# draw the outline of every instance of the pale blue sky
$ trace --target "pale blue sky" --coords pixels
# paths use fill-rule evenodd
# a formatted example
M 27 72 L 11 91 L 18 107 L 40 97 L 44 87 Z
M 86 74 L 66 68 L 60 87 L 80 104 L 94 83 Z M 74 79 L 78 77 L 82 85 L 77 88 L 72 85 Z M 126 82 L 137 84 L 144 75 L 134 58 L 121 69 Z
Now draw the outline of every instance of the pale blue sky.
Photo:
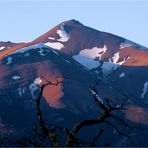
M 43 1 L 45 0 L 31 0 L 33 1 L 27 0 L 20 0 L 16 1 L 12 0 L 0 0 L 0 41 L 8 41 L 8 40 L 16 42 L 30 41 L 41 35 L 56 25 L 63 21 L 71 19 L 75 19 L 86 25 L 101 31 L 106 31 L 129 39 L 143 45 L 148 47 L 148 0 L 143 1 L 143 0 L 136 1 L 134 0 L 123 0 L 125 1 L 119 0 L 94 0 L 96 1 L 90 0 L 74 0 L 76 1 L 68 0 L 66 1 L 62 0 L 56 1 L 58 0 L 52 0 L 54 1 L 49 0 Z

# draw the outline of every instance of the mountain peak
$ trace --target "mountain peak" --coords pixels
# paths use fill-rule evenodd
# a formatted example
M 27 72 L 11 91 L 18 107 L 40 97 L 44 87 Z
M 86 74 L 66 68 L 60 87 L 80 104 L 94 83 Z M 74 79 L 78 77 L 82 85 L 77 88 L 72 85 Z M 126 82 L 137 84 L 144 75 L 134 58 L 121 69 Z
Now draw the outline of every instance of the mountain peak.
M 148 50 L 128 40 L 109 33 L 99 31 L 81 24 L 79 21 L 72 19 L 59 24 L 35 40 L 31 42 L 14 45 L 9 42 L 3 43 L 0 42 L 0 98 L 0 133 L 1 137 L 10 137 L 10 143 L 7 139 L 5 146 L 18 146 L 20 145 L 12 145 L 11 139 L 20 139 L 24 136 L 29 139 L 34 136 L 34 131 L 32 131 L 32 124 L 38 122 L 38 115 L 36 116 L 36 98 L 41 100 L 41 109 L 46 119 L 47 123 L 52 123 L 46 126 L 50 128 L 50 125 L 63 125 L 64 128 L 68 128 L 73 126 L 73 124 L 84 119 L 87 114 L 88 119 L 95 119 L 98 113 L 97 106 L 91 98 L 90 93 L 94 96 L 89 86 L 95 87 L 95 94 L 100 93 L 96 99 L 105 105 L 106 102 L 111 104 L 125 107 L 124 112 L 117 115 L 127 122 L 132 126 L 132 121 L 136 127 L 136 125 L 140 125 L 144 133 L 138 133 L 134 131 L 130 134 L 134 134 L 134 140 L 142 146 L 147 146 L 147 142 L 145 137 L 148 137 L 148 107 L 148 79 Z M 132 146 L 122 142 L 124 139 L 118 139 L 118 133 L 110 129 L 110 133 L 103 133 L 110 137 L 114 134 L 114 141 L 106 141 L 115 146 Z M 93 137 L 95 132 L 98 128 L 92 127 L 88 138 Z M 46 146 L 50 146 L 46 140 L 39 139 L 41 143 Z M 55 134 L 59 132 L 64 135 L 66 134 L 58 129 Z M 85 136 L 86 133 L 80 133 L 80 138 Z M 101 141 L 98 146 L 104 145 L 105 141 Z M 115 122 L 110 120 L 111 124 L 118 126 Z M 40 135 L 33 141 L 33 143 L 37 141 Z M 59 140 L 61 147 L 64 142 Z M 28 143 L 27 146 L 33 146 L 33 144 Z M 36 130 L 40 131 L 38 124 Z M 103 98 L 108 98 L 109 103 Z M 46 86 L 41 92 L 42 86 Z M 128 130 L 125 126 L 125 133 Z
M 69 25 L 71 24 L 72 25 L 84 25 L 77 20 L 73 19 L 70 20 L 68 20 L 61 23 L 62 25 L 63 23 Z

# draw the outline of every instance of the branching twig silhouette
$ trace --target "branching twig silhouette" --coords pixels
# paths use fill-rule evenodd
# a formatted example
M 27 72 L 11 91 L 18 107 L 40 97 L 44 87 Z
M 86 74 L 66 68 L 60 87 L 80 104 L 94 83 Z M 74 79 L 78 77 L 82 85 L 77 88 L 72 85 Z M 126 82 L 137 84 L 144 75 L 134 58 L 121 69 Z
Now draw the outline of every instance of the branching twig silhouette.
M 96 87 L 90 87 L 90 93 L 91 93 L 94 100 L 97 106 L 103 111 L 101 115 L 101 116 L 98 117 L 94 119 L 89 120 L 85 120 L 81 121 L 75 125 L 72 129 L 70 134 L 69 134 L 67 138 L 66 147 L 72 147 L 74 144 L 74 140 L 73 140 L 77 135 L 81 128 L 88 126 L 92 126 L 96 124 L 105 123 L 106 123 L 115 129 L 118 133 L 120 135 L 127 137 L 130 141 L 134 143 L 134 142 L 128 134 L 124 133 L 122 133 L 119 129 L 115 128 L 111 125 L 113 124 L 108 124 L 111 123 L 107 120 L 110 118 L 113 119 L 118 123 L 119 123 L 123 126 L 129 129 L 130 130 L 134 129 L 139 127 L 135 126 L 132 127 L 126 123 L 126 121 L 115 115 L 115 111 L 121 111 L 125 109 L 124 106 L 125 103 L 127 99 L 127 96 L 125 99 L 120 105 L 113 106 L 107 101 L 102 99 L 98 96 L 97 91 L 95 88 Z M 101 135 L 104 133 L 100 131 Z M 113 104 L 115 104 L 114 102 Z
M 38 122 L 33 125 L 33 129 L 32 129 L 36 137 L 38 137 L 39 141 L 25 137 L 23 137 L 17 140 L 13 141 L 8 138 L 3 138 L 0 143 L 2 144 L 7 142 L 11 143 L 15 145 L 16 143 L 20 145 L 21 146 L 30 146 L 43 147 L 45 139 L 49 142 L 51 147 L 56 147 L 65 146 L 62 144 L 60 144 L 60 141 L 59 136 L 62 136 L 65 134 L 65 145 L 67 147 L 71 147 L 75 146 L 80 147 L 85 145 L 89 146 L 87 142 L 82 139 L 78 138 L 78 134 L 79 134 L 82 128 L 99 124 L 106 124 L 111 127 L 121 136 L 125 137 L 133 143 L 135 143 L 130 134 L 130 131 L 134 129 L 139 129 L 139 127 L 134 125 L 132 127 L 131 125 L 127 123 L 127 121 L 118 116 L 117 117 L 116 111 L 120 112 L 123 110 L 125 110 L 124 106 L 126 102 L 128 99 L 128 95 L 127 95 L 123 93 L 124 98 L 123 101 L 117 104 L 117 103 L 109 99 L 99 97 L 99 96 L 96 89 L 97 84 L 96 82 L 94 86 L 90 86 L 89 91 L 95 104 L 97 105 L 99 112 L 101 109 L 101 114 L 96 117 L 97 118 L 83 120 L 77 123 L 73 126 L 71 130 L 68 129 L 64 127 L 60 127 L 58 126 L 50 128 L 47 125 L 46 120 L 43 116 L 41 106 L 41 101 L 44 90 L 46 87 L 51 85 L 56 86 L 63 82 L 59 80 L 60 76 L 56 78 L 55 82 L 52 82 L 48 80 L 44 77 L 41 78 L 45 80 L 45 83 L 40 86 L 39 89 L 40 91 L 38 97 L 34 100 L 36 104 L 36 111 Z M 90 145 L 92 147 L 96 146 L 95 145 L 99 139 L 104 133 L 104 129 L 101 128 L 98 133 L 92 140 L 91 144 Z M 112 121 L 126 129 L 126 133 L 122 131 L 111 122 Z M 60 135 L 60 132 L 64 134 Z
M 104 132 L 104 129 L 100 129 L 98 133 L 93 139 L 90 146 L 93 147 L 95 147 L 95 144 L 100 137 L 101 137 Z
M 53 130 L 49 130 L 46 126 L 45 121 L 45 119 L 43 119 L 41 108 L 41 100 L 43 93 L 45 87 L 49 85 L 52 85 L 57 86 L 60 82 L 61 84 L 60 80 L 59 82 L 57 78 L 55 83 L 54 83 L 50 81 L 45 78 L 44 78 L 46 81 L 46 83 L 42 85 L 41 84 L 40 91 L 39 95 L 36 101 L 36 109 L 39 122 L 40 127 L 42 131 L 46 138 L 48 138 L 48 139 L 51 143 L 52 146 L 57 147 L 59 146 L 58 141 L 56 137 L 56 135 L 54 131 Z

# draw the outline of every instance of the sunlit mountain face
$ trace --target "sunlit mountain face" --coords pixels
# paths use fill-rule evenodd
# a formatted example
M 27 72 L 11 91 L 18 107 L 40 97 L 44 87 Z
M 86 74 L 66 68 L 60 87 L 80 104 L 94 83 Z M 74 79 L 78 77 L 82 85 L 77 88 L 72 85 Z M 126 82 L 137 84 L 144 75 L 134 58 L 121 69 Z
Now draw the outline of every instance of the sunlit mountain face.
M 126 95 L 125 109 L 122 113 L 122 118 L 131 124 L 141 125 L 141 127 L 145 130 L 141 131 L 136 130 L 131 134 L 135 140 L 137 146 L 148 146 L 147 140 L 148 134 L 148 48 L 121 37 L 109 33 L 98 31 L 89 27 L 85 26 L 78 21 L 74 20 L 70 20 L 61 23 L 31 42 L 25 43 L 0 42 L 0 133 L 1 137 L 8 137 L 14 139 L 25 136 L 32 135 L 32 125 L 37 122 L 36 107 L 35 99 L 38 98 L 41 90 L 41 86 L 45 85 L 48 81 L 52 82 L 56 84 L 58 78 L 60 82 L 58 85 L 48 85 L 43 89 L 41 103 L 41 108 L 46 122 L 50 125 L 65 127 L 71 129 L 74 124 L 83 119 L 88 119 L 95 118 L 98 114 L 99 110 L 92 98 L 90 94 L 90 85 L 93 85 L 97 81 L 96 89 L 99 97 L 108 99 L 114 101 L 118 100 L 122 101 Z M 134 144 L 124 137 L 119 137 L 116 131 L 103 125 L 103 127 L 109 131 L 102 139 L 103 143 L 98 140 L 96 146 L 103 146 L 103 145 L 107 139 L 109 146 L 136 146 Z M 101 126 L 96 126 L 84 131 L 79 136 L 87 140 L 94 135 Z M 8 147 L 12 144 L 8 142 Z

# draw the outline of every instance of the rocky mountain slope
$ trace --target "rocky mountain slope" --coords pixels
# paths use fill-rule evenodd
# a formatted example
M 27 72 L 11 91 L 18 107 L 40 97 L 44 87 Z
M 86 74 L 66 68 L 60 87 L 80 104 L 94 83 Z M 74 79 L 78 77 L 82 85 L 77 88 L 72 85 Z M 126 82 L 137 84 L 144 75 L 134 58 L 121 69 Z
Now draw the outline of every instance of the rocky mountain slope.
M 25 43 L 15 44 L 0 42 L 0 68 L 1 66 L 0 75 L 0 135 L 14 137 L 19 135 L 28 134 L 31 130 L 32 124 L 36 121 L 35 112 L 35 104 L 34 100 L 38 95 L 40 91 L 39 87 L 48 81 L 56 82 L 56 79 L 60 79 L 61 83 L 57 86 L 48 86 L 44 88 L 43 95 L 42 106 L 44 113 L 50 124 L 55 124 L 70 127 L 77 121 L 86 117 L 89 118 L 95 117 L 97 113 L 97 105 L 93 102 L 89 93 L 89 86 L 93 84 L 95 80 L 99 81 L 99 85 L 97 87 L 98 93 L 101 98 L 108 98 L 112 100 L 120 97 L 121 101 L 123 97 L 121 92 L 126 92 L 128 95 L 127 108 L 124 113 L 125 118 L 135 123 L 140 123 L 145 127 L 145 131 L 143 135 L 134 135 L 144 147 L 146 144 L 145 139 L 145 135 L 148 135 L 147 125 L 148 123 L 148 77 L 148 48 L 142 46 L 131 41 L 109 33 L 103 32 L 87 27 L 75 20 L 72 20 L 63 22 L 31 42 Z

